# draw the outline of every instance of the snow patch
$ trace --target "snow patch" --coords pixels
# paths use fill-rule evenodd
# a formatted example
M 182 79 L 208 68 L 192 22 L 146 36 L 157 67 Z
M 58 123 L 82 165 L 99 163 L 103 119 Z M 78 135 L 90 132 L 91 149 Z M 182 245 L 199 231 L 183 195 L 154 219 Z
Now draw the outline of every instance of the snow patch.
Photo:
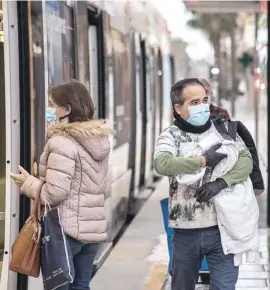
M 167 238 L 166 234 L 163 234 L 158 237 L 159 242 L 152 252 L 146 259 L 146 261 L 154 263 L 160 262 L 166 264 L 170 263 L 169 262 L 169 255 L 168 251 Z

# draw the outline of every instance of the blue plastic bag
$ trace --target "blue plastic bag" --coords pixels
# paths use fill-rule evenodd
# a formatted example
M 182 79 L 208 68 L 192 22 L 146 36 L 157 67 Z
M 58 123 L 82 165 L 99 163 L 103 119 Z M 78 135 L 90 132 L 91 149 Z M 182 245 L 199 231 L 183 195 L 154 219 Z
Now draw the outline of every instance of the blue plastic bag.
M 168 208 L 168 198 L 167 198 L 160 200 L 162 210 L 163 218 L 164 225 L 167 236 L 167 240 L 169 255 L 169 263 L 168 270 L 171 276 L 172 274 L 172 260 L 173 242 L 173 229 L 168 226 L 169 213 Z M 205 256 L 204 258 L 201 266 L 201 270 L 199 271 L 208 271 L 208 267 Z
M 72 283 L 75 274 L 74 269 L 73 261 L 71 257 L 71 251 L 59 219 L 59 208 L 52 209 L 54 210 L 45 211 L 42 227 L 42 237 L 41 260 L 41 269 L 43 278 L 44 290 L 53 290 L 58 288 L 68 283 Z

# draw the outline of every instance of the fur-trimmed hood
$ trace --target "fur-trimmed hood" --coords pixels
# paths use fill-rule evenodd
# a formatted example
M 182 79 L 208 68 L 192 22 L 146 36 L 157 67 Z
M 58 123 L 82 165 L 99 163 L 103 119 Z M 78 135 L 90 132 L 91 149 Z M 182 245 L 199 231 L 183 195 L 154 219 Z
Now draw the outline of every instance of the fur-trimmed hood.
M 105 120 L 92 120 L 90 121 L 84 122 L 62 123 L 57 123 L 50 126 L 47 133 L 49 138 L 50 138 L 55 135 L 68 137 L 70 136 L 78 140 L 80 139 L 84 139 L 100 137 L 108 137 L 111 133 L 112 135 L 112 130 L 108 125 Z
M 109 144 L 108 139 L 109 135 L 113 134 L 113 131 L 105 120 L 93 120 L 85 122 L 63 123 L 57 123 L 52 125 L 48 128 L 47 135 L 49 139 L 56 136 L 63 136 L 69 138 L 75 139 L 79 143 L 97 160 L 103 159 L 105 152 L 109 151 Z

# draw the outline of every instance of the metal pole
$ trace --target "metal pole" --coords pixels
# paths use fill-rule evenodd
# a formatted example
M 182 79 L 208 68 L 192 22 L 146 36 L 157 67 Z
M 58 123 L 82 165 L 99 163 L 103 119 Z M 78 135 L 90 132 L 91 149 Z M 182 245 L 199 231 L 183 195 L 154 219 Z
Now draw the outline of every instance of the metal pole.
M 232 83 L 232 88 L 231 103 L 232 119 L 235 115 L 235 108 L 236 90 L 236 81 L 235 83 L 236 75 L 236 64 L 235 49 L 236 51 L 235 42 L 235 31 L 236 30 L 232 29 L 231 34 L 231 65 Z
M 267 60 L 267 82 L 269 86 L 270 80 L 270 61 L 269 63 L 270 48 L 268 44 L 267 49 L 267 55 L 268 53 Z M 267 223 L 270 228 L 270 203 L 269 186 L 268 188 L 268 192 L 267 205 L 268 203 L 267 210 Z M 270 39 L 270 26 L 269 7 L 269 3 L 267 0 L 267 17 L 268 35 L 268 39 Z M 270 110 L 269 103 L 270 91 L 268 88 L 267 93 L 267 103 L 268 117 L 268 121 L 269 119 Z M 268 165 L 270 161 L 269 159 L 270 159 L 269 141 L 267 141 L 268 150 Z M 268 126 L 268 132 L 267 137 L 270 136 L 270 126 Z M 270 183 L 270 174 L 268 174 L 268 186 Z
M 258 144 L 258 122 L 259 122 L 258 118 L 258 114 L 259 110 L 258 111 L 259 103 L 259 91 L 253 83 L 254 89 L 254 98 L 255 122 L 255 136 L 256 144 Z M 255 13 L 255 38 L 254 53 L 253 70 L 255 73 L 255 69 L 257 66 L 257 58 L 256 45 L 258 33 L 258 20 L 259 16 L 258 13 Z

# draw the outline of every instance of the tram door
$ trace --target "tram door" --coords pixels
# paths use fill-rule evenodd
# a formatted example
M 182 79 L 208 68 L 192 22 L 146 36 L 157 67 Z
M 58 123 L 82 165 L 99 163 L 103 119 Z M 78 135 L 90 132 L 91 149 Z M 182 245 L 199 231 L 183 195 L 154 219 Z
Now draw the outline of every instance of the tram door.
M 141 59 L 140 57 L 141 63 L 141 72 L 140 79 L 141 83 L 140 94 L 141 92 L 140 97 L 142 109 L 142 140 L 141 155 L 140 176 L 140 186 L 143 186 L 145 183 L 145 176 L 146 156 L 146 150 L 147 130 L 147 110 L 146 112 L 147 104 L 147 100 L 146 96 L 147 92 L 146 71 L 146 56 L 145 45 L 145 41 L 141 41 L 140 45 L 141 49 Z
M 105 106 L 104 97 L 105 93 L 104 78 L 104 68 L 103 63 L 104 55 L 102 43 L 103 43 L 103 34 L 102 29 L 103 17 L 99 15 L 95 9 L 89 7 L 88 12 L 88 19 L 89 23 L 88 30 L 88 38 L 89 60 L 90 89 L 89 89 L 91 97 L 93 100 L 95 111 L 94 118 L 98 119 L 101 118 L 105 118 Z M 111 243 L 109 242 L 107 243 L 102 243 L 96 256 L 94 264 L 97 268 L 100 266 L 107 254 L 111 248 Z M 109 201 L 107 197 L 105 199 L 105 204 L 106 216 L 107 220 L 111 220 L 110 214 L 111 214 L 110 210 Z M 111 232 L 109 232 L 109 240 L 111 237 Z
M 136 197 L 138 193 L 140 185 L 140 179 L 141 173 L 140 171 L 141 167 L 142 145 L 142 105 L 141 90 L 142 82 L 141 78 L 142 70 L 141 55 L 140 36 L 134 32 L 134 60 L 132 68 L 134 73 L 134 79 L 132 80 L 132 84 L 135 85 L 135 89 L 133 93 L 135 92 L 134 98 L 136 99 L 136 119 L 135 117 L 136 123 L 136 142 L 135 165 L 134 188 L 134 197 Z
M 95 113 L 94 117 L 97 118 L 99 117 L 99 111 L 98 113 L 99 104 L 99 100 L 98 95 L 99 97 L 98 87 L 99 89 L 98 83 L 99 85 L 98 78 L 98 56 L 97 35 L 97 27 L 94 25 L 90 25 L 89 28 L 89 48 L 90 68 L 90 94 L 93 100 L 95 108 Z
M 5 110 L 5 89 L 4 58 L 4 44 L 3 29 L 3 25 L 2 18 L 3 20 L 2 2 L 0 2 L 1 7 L 0 14 L 1 19 L 0 38 L 0 114 L 1 118 L 0 127 L 0 141 L 1 139 L 0 146 L 0 282 L 1 280 L 2 266 L 3 262 L 4 250 L 5 225 L 5 210 L 6 190 L 5 186 L 6 182 L 6 170 L 5 166 L 6 162 L 5 163 L 6 155 L 6 133 Z
M 162 123 L 163 125 L 163 108 L 164 104 L 163 99 L 163 67 L 162 56 L 160 50 L 158 52 L 157 64 L 158 68 L 157 73 L 158 93 L 157 95 L 159 106 L 158 108 L 159 112 L 159 122 L 158 122 L 160 127 L 159 128 L 159 132 L 160 134 L 163 130 Z
M 162 58 L 160 50 L 157 51 L 155 58 L 155 68 L 154 66 L 155 72 L 155 80 L 156 84 L 155 97 L 155 108 L 154 106 L 155 112 L 155 138 L 156 140 L 162 131 L 163 110 L 163 78 L 162 73 L 163 75 L 162 69 L 163 71 L 162 62 Z
M 150 49 L 145 40 L 141 40 L 141 95 L 140 97 L 142 109 L 142 140 L 141 155 L 140 178 L 140 186 L 147 186 L 151 184 L 151 172 L 152 166 L 151 168 L 152 160 L 151 152 L 152 146 L 152 109 L 153 107 L 151 101 L 150 90 L 151 92 L 150 63 L 149 59 Z
M 145 96 L 146 102 L 144 102 L 146 114 L 146 140 L 145 163 L 145 187 L 152 187 L 152 146 L 154 137 L 153 130 L 153 112 L 154 108 L 153 89 L 152 66 L 153 62 L 153 57 L 151 48 L 145 40 L 144 46 L 145 54 L 145 68 L 144 66 L 145 72 Z M 146 195 L 150 193 L 150 191 L 146 191 Z
M 12 244 L 16 237 L 18 232 L 19 192 L 18 187 L 10 180 L 10 171 L 17 171 L 17 166 L 20 160 L 20 125 L 19 118 L 20 114 L 19 83 L 19 70 L 17 16 L 17 3 L 14 1 L 0 1 L 0 114 L 1 118 L 0 127 L 0 216 L 0 289 L 11 290 L 17 289 L 17 274 L 13 272 L 9 271 L 10 249 Z

